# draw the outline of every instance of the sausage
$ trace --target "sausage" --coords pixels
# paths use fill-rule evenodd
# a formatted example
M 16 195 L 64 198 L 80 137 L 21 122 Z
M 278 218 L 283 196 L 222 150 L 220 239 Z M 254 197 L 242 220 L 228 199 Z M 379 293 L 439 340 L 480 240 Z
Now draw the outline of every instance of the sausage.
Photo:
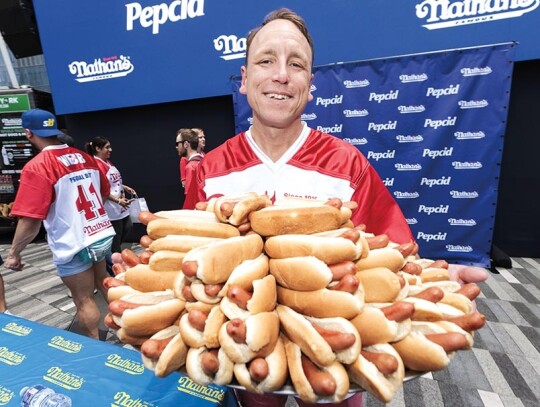
M 198 264 L 197 261 L 184 261 L 182 265 L 182 271 L 186 277 L 190 278 L 196 276 L 198 268 Z
M 131 309 L 135 309 L 141 306 L 143 306 L 146 304 L 141 304 L 133 303 L 119 299 L 111 302 L 108 307 L 109 311 L 113 314 L 118 316 L 122 316 L 124 312 L 125 311 Z
M 218 372 L 219 368 L 218 349 L 213 349 L 202 353 L 201 358 L 201 367 L 204 373 L 208 376 L 212 377 Z
M 352 228 L 344 232 L 339 236 L 341 237 L 350 240 L 354 243 L 357 243 L 360 238 L 360 232 L 356 229 Z
M 426 267 L 427 268 L 437 268 L 448 269 L 449 265 L 445 260 L 437 260 L 435 261 Z
M 447 353 L 463 349 L 469 348 L 469 344 L 466 338 L 463 334 L 456 332 L 446 332 L 448 333 L 430 334 L 425 335 L 426 338 L 442 347 Z
M 251 226 L 250 222 L 246 221 L 246 222 L 241 224 L 237 226 L 237 228 L 241 234 L 245 234 L 251 231 Z
M 394 373 L 398 369 L 399 365 L 397 359 L 393 355 L 384 353 L 374 352 L 362 350 L 361 355 L 366 359 L 375 365 L 382 374 L 387 375 Z
M 412 253 L 411 251 L 411 256 L 415 256 L 417 255 L 419 250 L 419 246 L 417 242 L 415 241 L 416 242 L 412 242 L 414 243 L 414 247 Z
M 406 283 L 406 281 L 404 277 L 400 274 L 397 274 L 396 277 L 397 277 L 401 288 L 405 287 Z
M 480 294 L 481 290 L 479 286 L 477 284 L 473 283 L 468 283 L 463 285 L 460 289 L 455 292 L 457 293 L 463 295 L 472 301 Z
M 124 262 L 129 267 L 133 267 L 141 263 L 141 262 L 138 256 L 131 250 L 127 248 L 126 248 L 122 250 L 121 255 Z
M 410 256 L 414 249 L 414 242 L 410 242 L 402 244 L 401 245 L 396 247 L 396 251 L 397 250 L 401 253 L 404 258 L 406 258 L 409 256 Z
M 249 364 L 248 370 L 253 381 L 257 382 L 261 382 L 263 380 L 268 376 L 269 372 L 269 367 L 267 361 L 263 358 L 254 358 Z
M 353 345 L 356 341 L 356 337 L 352 333 L 348 333 L 331 330 L 322 327 L 316 324 L 312 324 L 315 329 L 325 340 L 329 345 L 333 351 L 337 352 L 348 348 Z
M 195 310 L 191 310 L 188 314 L 188 321 L 193 327 L 199 331 L 203 332 L 205 328 L 205 324 L 209 314 L 210 313 L 199 310 L 193 309 Z
M 227 297 L 234 303 L 239 307 L 247 311 L 247 303 L 252 297 L 252 293 L 251 293 L 242 287 L 238 285 L 231 285 L 227 292 Z
M 210 297 L 216 297 L 223 287 L 223 284 L 206 284 L 204 287 L 204 292 Z
M 244 344 L 246 340 L 246 327 L 245 322 L 238 318 L 236 318 L 229 321 L 227 325 L 226 330 L 229 335 L 235 342 L 240 344 Z
M 203 201 L 196 203 L 195 208 L 197 210 L 206 211 L 208 207 L 208 202 L 204 201 Z
M 423 269 L 422 268 L 419 264 L 412 262 L 407 262 L 403 267 L 401 270 L 402 271 L 409 274 L 415 275 L 419 275 L 421 274 Z
M 111 313 L 107 313 L 105 317 L 104 318 L 104 324 L 108 327 L 114 330 L 119 330 L 121 327 L 115 323 L 112 317 Z
M 350 261 L 345 261 L 333 264 L 328 266 L 333 274 L 332 281 L 338 281 L 342 279 L 346 275 L 356 275 L 356 266 L 354 262 Z
M 343 204 L 340 198 L 332 198 L 325 202 L 325 205 L 331 206 L 336 208 L 340 210 Z
M 182 295 L 184 299 L 188 302 L 195 302 L 197 301 L 195 297 L 193 295 L 191 291 L 191 286 L 189 285 L 184 285 L 186 286 L 182 287 Z
M 332 396 L 335 392 L 337 388 L 337 385 L 332 375 L 328 372 L 322 370 L 312 362 L 309 358 L 302 354 L 301 359 L 302 366 L 304 373 L 314 392 L 318 395 L 322 397 Z
M 104 279 L 102 283 L 104 288 L 107 289 L 126 285 L 128 284 L 124 281 L 120 280 L 111 276 L 109 276 Z
M 380 309 L 384 314 L 387 319 L 392 321 L 401 322 L 409 318 L 411 318 L 414 313 L 415 309 L 413 304 L 408 302 L 402 301 L 398 301 L 388 306 L 380 308 Z
M 139 258 L 142 264 L 149 264 L 150 257 L 153 255 L 153 252 L 149 250 L 145 250 L 140 254 Z
M 139 241 L 140 245 L 145 248 L 148 248 L 153 242 L 154 240 L 148 235 L 146 234 L 142 236 L 141 237 Z
M 444 296 L 444 292 L 441 288 L 434 286 L 432 286 L 414 295 L 410 296 L 413 297 L 426 300 L 435 303 L 439 302 Z
M 378 235 L 371 237 L 366 237 L 367 242 L 370 250 L 375 249 L 382 248 L 386 247 L 389 243 L 389 237 L 385 234 L 380 234 L 382 235 Z
M 157 219 L 161 219 L 161 217 L 157 216 L 151 212 L 147 211 L 140 211 L 138 215 L 138 219 L 142 224 L 146 225 L 153 220 Z
M 445 320 L 449 321 L 454 323 L 464 330 L 469 332 L 477 330 L 481 328 L 485 325 L 485 316 L 479 312 L 475 310 L 473 313 L 455 317 L 446 317 Z
M 343 277 L 338 283 L 332 286 L 328 286 L 330 290 L 334 290 L 347 292 L 354 295 L 358 289 L 359 285 L 359 281 L 355 274 L 352 275 L 348 274 Z
M 141 347 L 140 350 L 143 355 L 151 359 L 158 359 L 161 355 L 166 347 L 171 341 L 175 336 L 171 336 L 163 339 L 149 339 L 144 342 Z
M 233 213 L 234 208 L 237 203 L 238 202 L 226 201 L 220 205 L 220 211 L 223 216 L 227 218 L 231 216 Z
M 127 269 L 124 264 L 120 263 L 114 263 L 112 266 L 112 270 L 115 276 L 116 275 L 120 274 L 126 271 Z

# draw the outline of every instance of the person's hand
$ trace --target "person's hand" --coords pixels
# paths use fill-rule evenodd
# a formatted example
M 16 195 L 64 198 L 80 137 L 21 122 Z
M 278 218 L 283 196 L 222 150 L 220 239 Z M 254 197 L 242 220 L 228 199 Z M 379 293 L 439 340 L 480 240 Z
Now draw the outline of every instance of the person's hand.
M 128 193 L 133 196 L 137 195 L 135 190 L 133 188 L 126 186 L 124 186 L 124 190 Z
M 118 199 L 118 205 L 125 208 L 125 207 L 129 206 L 130 202 L 131 201 L 125 198 L 126 197 L 122 197 Z
M 8 254 L 7 258 L 5 260 L 3 265 L 6 269 L 10 269 L 15 271 L 19 271 L 23 269 L 24 265 L 22 262 L 22 257 L 19 255 L 14 255 Z
M 450 264 L 448 269 L 450 274 L 450 279 L 459 282 L 460 284 L 471 283 L 479 283 L 484 281 L 488 278 L 489 274 L 485 269 L 477 267 L 455 264 Z

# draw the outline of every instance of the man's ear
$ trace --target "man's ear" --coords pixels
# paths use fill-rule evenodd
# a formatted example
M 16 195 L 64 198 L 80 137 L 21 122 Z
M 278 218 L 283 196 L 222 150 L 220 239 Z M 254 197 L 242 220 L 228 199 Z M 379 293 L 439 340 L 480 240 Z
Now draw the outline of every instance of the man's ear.
M 242 75 L 241 81 L 241 85 L 239 89 L 239 93 L 242 94 L 246 95 L 247 93 L 246 83 L 247 81 L 247 70 L 246 66 L 242 66 L 241 69 L 241 77 Z
M 309 82 L 310 88 L 308 96 L 308 102 L 311 102 L 313 100 L 313 96 L 311 92 L 311 87 L 313 83 L 314 75 L 315 74 L 311 74 L 311 77 Z

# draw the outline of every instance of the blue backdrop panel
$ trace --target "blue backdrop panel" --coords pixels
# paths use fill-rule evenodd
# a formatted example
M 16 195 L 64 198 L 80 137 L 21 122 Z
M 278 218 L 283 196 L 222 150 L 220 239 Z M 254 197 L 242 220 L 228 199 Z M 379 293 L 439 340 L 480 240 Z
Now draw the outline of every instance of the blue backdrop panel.
M 33 0 L 56 112 L 62 114 L 151 104 L 230 94 L 229 77 L 239 74 L 245 51 L 245 39 L 249 30 L 258 25 L 268 12 L 285 4 L 305 17 L 315 42 L 315 65 L 321 65 L 344 61 L 364 60 L 388 56 L 516 41 L 521 45 L 515 54 L 518 60 L 540 58 L 540 48 L 537 40 L 540 35 L 540 0 L 477 2 L 466 1 L 416 0 L 397 3 L 392 0 L 287 0 L 181 0 Z
M 341 138 L 358 147 L 377 170 L 401 207 L 420 246 L 422 257 L 448 260 L 461 263 L 489 266 L 499 175 L 510 90 L 515 46 L 511 44 L 498 45 L 315 67 L 312 89 L 313 98 L 302 117 L 310 127 L 322 130 Z M 237 132 L 246 130 L 251 122 L 251 112 L 246 97 L 238 93 L 239 77 L 235 77 L 232 82 Z

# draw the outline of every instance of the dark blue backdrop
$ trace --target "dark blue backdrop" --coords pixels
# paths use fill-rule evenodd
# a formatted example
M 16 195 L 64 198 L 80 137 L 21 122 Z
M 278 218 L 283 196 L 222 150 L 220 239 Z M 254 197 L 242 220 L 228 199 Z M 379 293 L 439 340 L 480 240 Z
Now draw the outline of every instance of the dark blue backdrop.
M 511 43 L 492 46 L 325 66 L 315 68 L 312 89 L 313 98 L 302 117 L 310 127 L 325 131 L 356 145 L 376 168 L 402 209 L 420 246 L 422 257 L 438 259 L 489 267 L 503 140 L 506 124 L 515 46 Z M 237 132 L 247 129 L 251 120 L 251 111 L 244 95 L 238 94 L 239 76 L 232 79 Z

